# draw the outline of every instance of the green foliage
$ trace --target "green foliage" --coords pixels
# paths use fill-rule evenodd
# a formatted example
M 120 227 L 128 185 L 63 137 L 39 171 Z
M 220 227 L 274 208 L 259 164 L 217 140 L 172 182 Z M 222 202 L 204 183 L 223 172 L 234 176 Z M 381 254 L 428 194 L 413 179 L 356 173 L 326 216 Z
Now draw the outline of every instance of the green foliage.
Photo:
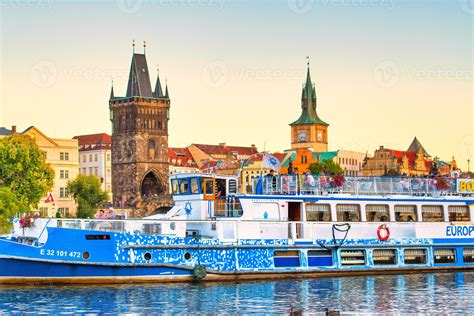
M 311 164 L 308 168 L 311 172 L 313 174 L 319 174 L 322 172 L 327 175 L 334 174 L 342 174 L 345 172 L 344 171 L 340 165 L 332 160 L 328 159 L 323 160 L 315 162 Z
M 14 193 L 7 187 L 0 187 L 0 232 L 4 233 L 8 232 L 11 227 L 10 219 L 17 213 L 22 213 L 27 211 L 30 209 L 26 205 L 22 203 Z
M 33 139 L 25 135 L 14 134 L 9 136 L 0 138 L 0 173 L 3 185 L 9 188 L 17 197 L 19 201 L 30 208 L 35 207 L 40 200 L 52 187 L 54 183 L 54 170 L 46 162 L 43 153 L 36 144 Z
M 108 193 L 101 190 L 101 186 L 100 179 L 92 175 L 88 175 L 88 176 L 80 174 L 76 179 L 68 183 L 68 189 L 70 193 L 74 198 L 78 204 L 77 218 L 93 218 L 95 211 L 93 211 L 108 200 Z

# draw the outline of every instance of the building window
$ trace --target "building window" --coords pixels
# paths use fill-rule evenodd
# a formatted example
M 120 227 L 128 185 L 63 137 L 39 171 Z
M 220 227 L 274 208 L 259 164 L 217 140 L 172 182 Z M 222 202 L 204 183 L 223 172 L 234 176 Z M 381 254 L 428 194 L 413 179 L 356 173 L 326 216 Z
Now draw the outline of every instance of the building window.
M 82 168 L 82 172 L 85 176 L 87 173 L 87 168 Z
M 69 177 L 69 170 L 60 170 L 60 179 L 68 179 Z
M 111 157 L 110 153 L 107 153 L 106 156 L 106 160 L 109 161 L 110 161 Z
M 389 206 L 387 205 L 366 205 L 366 217 L 368 222 L 382 222 L 389 221 Z
M 60 179 L 64 179 L 64 170 L 60 170 Z
M 98 156 L 96 153 L 94 156 L 94 161 L 97 162 L 98 160 Z
M 60 160 L 65 161 L 69 160 L 69 153 L 67 152 L 60 152 Z
M 461 205 L 457 206 L 448 206 L 449 221 L 468 221 L 470 220 L 469 215 L 469 206 L 467 205 Z
M 342 222 L 359 222 L 361 218 L 360 213 L 360 205 L 356 204 L 338 204 L 336 205 L 337 217 L 337 221 Z
M 60 198 L 67 198 L 69 194 L 68 189 L 67 187 L 60 187 Z
M 93 167 L 89 167 L 89 175 L 93 175 Z
M 441 222 L 444 220 L 443 215 L 443 207 L 440 205 L 423 205 L 422 208 L 422 221 L 427 222 Z
M 59 208 L 58 209 L 58 210 L 62 217 L 69 217 L 70 213 L 69 212 L 69 208 L 65 207 L 61 207 Z
M 40 217 L 46 218 L 47 216 L 48 218 L 48 207 L 40 207 L 39 209 Z
M 416 210 L 416 206 L 414 205 L 395 205 L 395 215 L 396 221 L 405 222 L 410 222 L 417 221 Z
M 107 175 L 110 175 L 111 174 L 111 170 L 112 169 L 108 168 L 106 170 Z
M 309 203 L 305 205 L 306 211 L 306 220 L 309 221 L 331 221 L 331 216 L 330 205 L 328 204 L 321 204 Z
M 47 159 L 47 151 L 42 151 L 43 156 L 46 161 Z
M 92 154 L 89 154 L 89 162 L 92 162 Z
M 85 164 L 86 160 L 86 155 L 83 155 L 82 158 L 82 160 Z
M 97 176 L 98 176 L 98 167 L 94 167 L 94 175 Z

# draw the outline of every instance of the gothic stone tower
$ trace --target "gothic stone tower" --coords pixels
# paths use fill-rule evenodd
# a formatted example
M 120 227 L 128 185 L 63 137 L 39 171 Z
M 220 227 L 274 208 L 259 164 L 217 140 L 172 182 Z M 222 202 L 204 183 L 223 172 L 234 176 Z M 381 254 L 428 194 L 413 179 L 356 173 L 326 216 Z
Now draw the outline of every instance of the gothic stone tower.
M 291 128 L 291 149 L 306 148 L 311 148 L 317 152 L 328 152 L 328 124 L 319 118 L 316 111 L 317 103 L 315 88 L 311 81 L 309 63 L 308 64 L 306 82 L 303 87 L 302 92 L 301 104 L 302 112 L 300 117 L 294 122 L 290 124 Z
M 141 208 L 151 212 L 147 205 L 154 201 L 156 207 L 156 200 L 168 194 L 168 174 L 169 170 L 168 155 L 168 126 L 170 103 L 167 85 L 164 95 L 158 75 L 154 91 L 152 91 L 147 63 L 145 54 L 133 53 L 126 95 L 125 97 L 115 97 L 112 87 L 109 105 L 112 124 L 112 176 L 114 207 L 131 208 Z

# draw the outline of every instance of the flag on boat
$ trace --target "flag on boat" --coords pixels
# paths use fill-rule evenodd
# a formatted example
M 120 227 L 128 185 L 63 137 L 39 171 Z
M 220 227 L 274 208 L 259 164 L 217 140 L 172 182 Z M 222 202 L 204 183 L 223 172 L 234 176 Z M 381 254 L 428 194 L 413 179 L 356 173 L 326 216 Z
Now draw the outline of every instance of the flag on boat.
M 47 197 L 44 202 L 45 203 L 53 203 L 54 201 L 54 197 L 53 199 L 52 193 L 49 193 Z
M 267 153 L 264 153 L 263 155 L 262 164 L 263 168 L 267 168 L 275 170 L 277 172 L 279 172 L 281 168 L 281 164 L 279 160 L 279 159 L 272 155 Z

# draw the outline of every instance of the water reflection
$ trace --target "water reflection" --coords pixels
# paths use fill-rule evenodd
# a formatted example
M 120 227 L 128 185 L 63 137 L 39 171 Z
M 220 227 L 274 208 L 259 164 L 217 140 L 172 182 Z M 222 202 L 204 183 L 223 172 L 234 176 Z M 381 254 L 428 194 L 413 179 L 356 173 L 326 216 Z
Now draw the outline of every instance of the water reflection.
M 235 283 L 173 284 L 106 286 L 16 287 L 0 287 L 0 314 L 7 313 L 20 314 L 59 313 L 195 313 L 287 313 L 291 310 L 301 310 L 306 313 L 323 312 L 325 308 L 336 309 L 344 312 L 387 313 L 393 312 L 404 313 L 424 313 L 436 311 L 438 313 L 474 313 L 474 273 L 447 273 L 445 274 L 420 274 L 392 276 L 378 276 L 308 279 L 292 279 L 277 281 Z

